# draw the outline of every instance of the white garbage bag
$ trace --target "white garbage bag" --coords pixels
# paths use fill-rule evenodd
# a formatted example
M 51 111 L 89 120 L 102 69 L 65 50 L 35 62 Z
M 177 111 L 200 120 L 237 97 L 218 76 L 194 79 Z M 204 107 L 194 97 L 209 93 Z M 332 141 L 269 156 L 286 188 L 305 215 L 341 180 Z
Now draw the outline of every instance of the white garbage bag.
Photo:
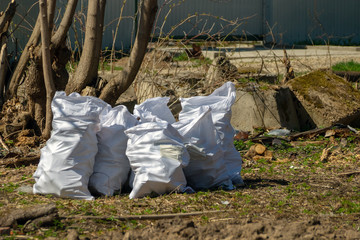
M 93 198 L 88 189 L 89 178 L 92 173 L 96 154 L 98 149 L 96 133 L 100 130 L 99 122 L 99 113 L 111 107 L 100 99 L 93 97 L 83 97 L 76 93 L 66 96 L 65 92 L 56 92 L 52 102 L 53 121 L 52 124 L 53 129 L 50 138 L 47 142 L 45 147 L 41 149 L 41 156 L 39 164 L 34 176 L 36 182 L 33 187 L 34 194 L 52 194 L 59 197 L 92 200 Z
M 195 118 L 204 111 L 201 107 L 207 106 L 211 108 L 212 119 L 220 137 L 221 141 L 221 145 L 224 152 L 224 157 L 227 169 L 232 181 L 235 186 L 240 186 L 244 185 L 241 175 L 242 161 L 240 154 L 235 148 L 233 143 L 233 139 L 235 132 L 230 122 L 231 118 L 231 107 L 235 101 L 236 97 L 236 92 L 234 84 L 229 81 L 222 86 L 214 91 L 210 96 L 199 96 L 188 98 L 180 98 L 182 109 L 179 115 L 179 120 L 185 122 Z
M 197 117 L 191 121 L 186 122 L 180 121 L 173 124 L 174 128 L 183 136 L 185 144 L 190 156 L 190 160 L 188 166 L 184 168 L 185 177 L 189 186 L 196 190 L 204 190 L 214 188 L 222 188 L 226 190 L 230 190 L 234 189 L 225 164 L 224 157 L 224 153 L 221 147 L 221 141 L 212 120 L 211 111 L 209 107 L 201 107 L 203 112 Z
M 130 194 L 130 199 L 142 197 L 150 195 L 153 193 L 160 195 L 174 191 L 184 192 L 186 185 L 186 180 L 182 168 L 189 163 L 189 156 L 183 143 L 183 140 L 179 133 L 169 124 L 165 122 L 150 122 L 140 124 L 125 131 L 126 134 L 129 138 L 126 153 L 130 162 L 131 168 L 135 175 L 133 183 L 133 188 Z
M 89 181 L 89 190 L 94 195 L 98 195 L 113 196 L 115 191 L 120 192 L 128 178 L 130 167 L 129 161 L 126 155 L 126 150 L 128 138 L 124 132 L 125 130 L 134 126 L 138 123 L 137 119 L 129 112 L 125 106 L 118 106 L 105 113 L 100 115 L 101 130 L 97 133 L 98 143 L 98 152 L 96 155 L 94 169 Z
M 158 97 L 154 98 L 148 99 L 139 105 L 135 105 L 134 110 L 134 115 L 139 118 L 142 123 L 147 122 L 157 122 L 164 121 L 171 124 L 175 122 L 175 119 L 171 111 L 167 105 L 169 101 L 170 97 Z

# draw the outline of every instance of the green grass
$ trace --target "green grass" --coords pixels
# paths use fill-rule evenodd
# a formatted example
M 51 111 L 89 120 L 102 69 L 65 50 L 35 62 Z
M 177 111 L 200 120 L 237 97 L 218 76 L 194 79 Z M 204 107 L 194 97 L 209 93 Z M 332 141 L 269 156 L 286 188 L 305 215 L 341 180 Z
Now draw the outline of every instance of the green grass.
M 179 55 L 173 57 L 173 61 L 179 61 L 177 62 L 184 61 L 191 61 L 193 63 L 193 67 L 198 67 L 202 65 L 211 64 L 212 62 L 212 60 L 208 58 L 199 58 L 201 59 L 195 58 L 189 58 L 187 54 L 184 52 Z
M 336 64 L 332 66 L 332 70 L 335 71 L 356 71 L 360 72 L 360 63 L 356 62 L 352 60 L 351 61 L 345 62 L 341 62 Z
M 80 62 L 68 62 L 66 66 L 66 70 L 69 72 L 74 72 L 76 69 L 79 63 Z M 111 70 L 111 66 L 109 62 L 104 62 L 99 64 L 98 68 L 99 72 L 101 70 L 105 71 L 109 71 Z M 114 66 L 114 71 L 120 71 L 124 69 L 120 66 Z

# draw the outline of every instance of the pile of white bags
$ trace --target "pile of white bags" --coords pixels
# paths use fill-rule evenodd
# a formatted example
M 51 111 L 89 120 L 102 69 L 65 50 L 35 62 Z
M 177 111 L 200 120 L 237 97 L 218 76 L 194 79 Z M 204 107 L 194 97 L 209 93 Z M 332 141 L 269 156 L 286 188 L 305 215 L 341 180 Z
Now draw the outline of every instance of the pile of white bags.
M 176 191 L 181 192 L 192 192 L 192 187 L 196 190 L 203 190 L 215 188 L 230 190 L 244 184 L 240 175 L 242 159 L 234 147 L 233 142 L 234 131 L 230 123 L 231 113 L 231 107 L 235 100 L 235 89 L 233 83 L 227 83 L 210 95 L 181 99 L 182 110 L 177 123 L 167 105 L 169 98 L 161 97 L 150 99 L 139 105 L 135 106 L 134 115 L 130 114 L 124 105 L 113 108 L 101 100 L 93 97 L 83 97 L 75 93 L 68 96 L 63 92 L 57 92 L 52 102 L 53 120 L 53 130 L 51 136 L 46 145 L 41 151 L 41 159 L 34 176 L 36 182 L 33 187 L 34 193 L 56 195 L 54 196 L 90 200 L 99 195 L 111 196 L 118 192 L 122 192 L 125 183 L 129 182 L 131 189 L 130 198 L 137 198 L 154 194 L 158 195 Z
M 36 182 L 33 187 L 33 192 L 41 194 L 52 194 L 59 197 L 64 197 L 91 200 L 93 198 L 88 189 L 89 178 L 93 171 L 95 156 L 98 151 L 96 134 L 100 129 L 100 124 L 99 114 L 103 111 L 108 109 L 109 105 L 99 99 L 92 97 L 83 97 L 76 93 L 66 96 L 65 92 L 57 92 L 54 97 L 52 103 L 53 120 L 51 137 L 47 142 L 45 147 L 41 149 L 41 156 L 39 164 L 34 176 Z
M 231 181 L 229 177 L 224 159 L 224 153 L 220 145 L 221 143 L 218 133 L 212 121 L 211 113 L 211 109 L 208 107 L 202 109 L 202 113 L 191 121 L 186 122 L 180 121 L 173 124 L 173 125 L 184 138 L 184 142 L 191 158 L 188 166 L 184 168 L 184 172 L 189 185 L 191 187 L 196 190 L 203 190 L 211 188 L 222 188 L 228 190 L 234 189 Z
M 233 139 L 235 132 L 230 122 L 231 120 L 231 107 L 236 99 L 236 92 L 234 84 L 230 82 L 227 82 L 221 87 L 217 89 L 209 96 L 199 96 L 188 98 L 180 98 L 182 109 L 179 115 L 179 121 L 189 121 L 197 117 L 205 111 L 206 106 L 211 108 L 212 121 L 219 134 L 221 141 L 221 145 L 224 155 L 225 164 L 229 175 L 232 181 L 235 186 L 243 186 L 244 184 L 240 174 L 242 166 L 242 160 L 239 152 L 234 148 Z
M 100 115 L 101 130 L 97 133 L 98 143 L 98 152 L 96 155 L 95 160 L 94 171 L 90 178 L 89 187 L 90 192 L 94 195 L 101 195 L 112 196 L 116 192 L 121 192 L 121 190 L 127 180 L 130 169 L 129 161 L 125 153 L 127 146 L 128 137 L 124 133 L 125 130 L 136 125 L 138 121 L 136 119 L 127 109 L 125 106 L 118 106 L 110 110 L 101 114 Z
M 147 122 L 136 126 L 125 131 L 129 139 L 126 154 L 128 156 L 132 170 L 134 173 L 134 178 L 132 184 L 133 188 L 130 194 L 130 198 L 144 197 L 153 193 L 158 194 L 162 194 L 174 191 L 183 192 L 186 186 L 186 180 L 182 168 L 188 164 L 189 160 L 189 156 L 183 143 L 183 140 L 179 133 L 169 124 L 165 122 Z

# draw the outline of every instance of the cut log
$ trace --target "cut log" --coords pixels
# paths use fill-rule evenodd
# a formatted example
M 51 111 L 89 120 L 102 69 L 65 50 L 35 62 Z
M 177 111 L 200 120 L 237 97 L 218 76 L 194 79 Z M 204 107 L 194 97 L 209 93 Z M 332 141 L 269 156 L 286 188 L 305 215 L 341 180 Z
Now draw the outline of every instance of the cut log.
M 260 144 L 255 144 L 254 147 L 255 153 L 258 155 L 263 155 L 265 153 L 266 149 L 266 147 L 264 145 Z

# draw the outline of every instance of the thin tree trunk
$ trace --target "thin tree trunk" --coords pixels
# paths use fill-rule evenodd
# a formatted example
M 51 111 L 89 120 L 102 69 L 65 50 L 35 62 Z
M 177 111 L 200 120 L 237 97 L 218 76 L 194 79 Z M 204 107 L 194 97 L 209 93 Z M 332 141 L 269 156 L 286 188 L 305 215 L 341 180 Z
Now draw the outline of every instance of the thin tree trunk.
M 46 91 L 46 117 L 45 128 L 42 135 L 46 139 L 50 138 L 52 118 L 53 115 L 51 109 L 51 102 L 55 93 L 55 88 L 52 76 L 51 59 L 49 45 L 50 47 L 50 33 L 48 24 L 47 11 L 47 7 L 46 0 L 40 0 L 39 3 L 40 7 L 41 21 L 41 29 L 42 51 L 42 58 L 43 66 L 44 80 Z
M 99 5 L 99 11 L 97 29 L 96 45 L 95 52 L 95 61 L 97 61 L 97 67 L 95 68 L 93 68 L 93 72 L 90 74 L 96 77 L 95 78 L 97 77 L 98 67 L 100 59 L 102 48 L 103 30 L 104 22 L 105 10 L 106 0 L 100 0 Z
M 7 45 L 8 44 L 4 43 L 1 48 L 0 55 L 0 95 L 1 107 L 3 103 L 3 95 L 5 83 L 5 79 L 7 71 Z
M 57 48 L 65 41 L 67 34 L 72 23 L 76 8 L 78 1 L 79 0 L 69 0 L 63 17 L 61 22 L 57 30 L 51 39 L 52 48 L 56 49 Z
M 30 54 L 35 48 L 38 44 L 40 40 L 40 12 L 37 19 L 37 20 L 32 33 L 25 47 L 17 65 L 11 78 L 9 88 L 7 95 L 8 99 L 16 96 L 17 90 L 21 79 L 28 64 L 30 58 Z M 55 6 L 56 4 L 54 0 L 51 0 L 49 6 L 48 13 L 49 11 L 49 16 L 54 16 Z M 53 25 L 53 21 L 48 18 L 48 22 Z
M 40 24 L 39 20 L 40 16 L 39 16 L 32 33 L 25 47 L 17 65 L 10 81 L 9 90 L 7 96 L 8 99 L 16 96 L 17 91 L 20 81 L 27 66 L 29 61 L 30 55 L 31 50 L 37 45 L 40 38 Z
M 88 2 L 88 8 L 86 25 L 85 40 L 82 54 L 77 68 L 74 77 L 70 79 L 66 87 L 66 93 L 69 94 L 72 92 L 80 92 L 97 77 L 97 71 L 99 62 L 99 58 L 100 54 L 97 52 L 98 38 L 102 36 L 102 32 L 103 31 L 99 32 L 99 25 L 104 20 L 99 21 L 100 16 L 102 15 L 98 9 L 101 8 L 101 2 L 106 2 L 103 0 L 92 0 Z
M 135 41 L 134 46 L 132 50 L 128 61 L 127 66 L 122 72 L 119 77 L 120 78 L 113 79 L 106 85 L 102 92 L 100 96 L 101 99 L 112 105 L 114 105 L 119 96 L 124 92 L 125 92 L 135 79 L 140 67 L 144 57 L 150 37 L 151 32 L 155 18 L 158 7 L 157 4 L 157 0 L 144 0 L 141 7 L 140 20 L 139 27 Z
M 1 35 L 4 31 L 6 24 L 8 24 L 12 19 L 15 14 L 16 10 L 16 4 L 15 0 L 12 0 L 9 4 L 7 8 L 4 13 L 0 16 L 0 33 Z M 6 28 L 6 30 L 5 33 L 7 30 Z
M 50 34 L 51 37 L 52 30 L 53 32 L 54 24 L 54 18 L 56 5 L 56 1 L 55 1 L 49 0 L 51 1 L 47 1 L 48 8 L 47 9 L 47 14 L 48 26 Z

